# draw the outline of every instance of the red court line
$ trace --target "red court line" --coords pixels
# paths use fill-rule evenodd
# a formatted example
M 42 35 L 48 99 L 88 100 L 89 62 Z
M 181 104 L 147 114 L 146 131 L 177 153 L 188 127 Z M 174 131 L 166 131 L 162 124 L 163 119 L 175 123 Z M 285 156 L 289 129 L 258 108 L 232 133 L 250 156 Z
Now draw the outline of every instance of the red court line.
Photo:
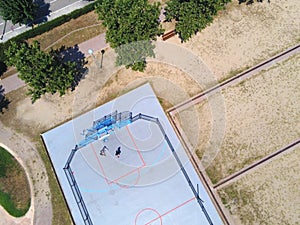
M 133 173 L 138 170 L 139 170 L 145 166 L 143 165 L 139 167 L 136 167 L 138 168 L 131 170 L 133 171 L 130 171 L 127 173 L 118 178 L 117 178 L 114 180 L 109 182 L 109 184 L 116 183 L 116 181 L 117 181 L 127 176 L 132 173 Z
M 162 218 L 158 211 L 152 208 L 146 208 L 142 210 L 136 215 L 135 221 L 135 225 L 137 225 L 137 223 L 138 219 L 141 214 L 142 213 L 144 213 L 142 212 L 149 210 L 147 211 L 152 211 L 156 213 L 157 214 L 159 219 L 160 219 L 160 224 L 162 225 Z
M 158 219 L 159 219 L 164 216 L 170 213 L 183 206 L 196 199 L 196 197 L 194 197 L 186 201 L 172 209 L 161 215 L 153 219 L 144 225 L 148 225 L 150 224 Z
M 108 180 L 102 165 L 98 157 L 97 158 L 97 154 L 91 142 L 91 147 L 97 160 L 101 170 L 108 185 L 110 184 Z
M 123 185 L 125 184 L 115 183 L 120 186 L 120 187 L 125 189 L 126 188 L 133 187 L 137 185 L 140 179 L 141 174 L 140 173 L 140 168 L 138 168 L 138 173 L 137 171 L 138 176 L 137 179 L 136 179 L 134 184 L 126 185 L 127 184 Z
M 109 178 L 108 180 L 106 173 L 105 175 L 105 171 L 98 157 L 97 158 L 97 154 L 94 147 L 91 142 L 91 146 L 93 151 L 98 163 L 100 168 L 107 183 L 109 185 L 113 183 L 117 183 L 117 181 L 127 176 L 132 173 L 133 173 L 137 170 L 139 170 L 145 166 L 146 165 L 143 165 L 125 174 L 120 177 L 115 179 L 116 180 L 110 181 L 109 182 Z
M 140 158 L 143 163 L 143 166 L 146 166 L 146 164 L 143 158 L 139 149 L 136 144 L 132 135 L 127 125 L 126 128 L 133 143 L 138 153 Z

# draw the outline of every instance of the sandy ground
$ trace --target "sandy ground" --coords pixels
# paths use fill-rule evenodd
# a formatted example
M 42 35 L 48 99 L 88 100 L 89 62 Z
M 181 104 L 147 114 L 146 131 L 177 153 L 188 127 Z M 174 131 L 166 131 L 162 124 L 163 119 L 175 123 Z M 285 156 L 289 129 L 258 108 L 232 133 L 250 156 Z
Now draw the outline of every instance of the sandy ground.
M 215 107 L 214 102 L 214 96 L 190 109 L 185 110 L 179 114 L 182 128 L 190 143 L 195 149 L 200 157 L 210 154 L 209 152 L 217 149 L 220 150 L 216 158 L 211 160 L 210 164 L 206 164 L 207 170 L 214 183 L 253 162 L 287 145 L 299 137 L 300 129 L 300 93 L 299 89 L 300 81 L 298 72 L 300 68 L 300 53 L 289 59 L 273 66 L 269 69 L 258 74 L 254 77 L 230 88 L 225 89 L 222 93 L 225 109 L 223 116 L 218 114 L 218 110 L 223 110 Z M 216 137 L 222 138 L 222 143 L 216 144 Z M 192 126 L 196 118 L 199 126 Z M 224 129 L 223 133 L 216 133 L 216 127 L 219 131 Z M 199 113 L 196 117 L 192 110 L 194 110 Z M 221 120 L 222 116 L 225 120 Z
M 16 125 L 21 131 L 28 132 L 28 128 L 34 132 L 32 135 L 37 132 L 41 132 L 49 129 L 88 110 L 106 102 L 146 82 L 150 82 L 161 101 L 168 106 L 177 104 L 200 92 L 201 88 L 191 77 L 181 70 L 170 65 L 156 62 L 149 63 L 144 73 L 131 71 L 124 68 L 116 68 L 114 65 L 114 53 L 109 49 L 105 54 L 103 64 L 103 69 L 99 69 L 99 64 L 96 62 L 89 62 L 89 74 L 80 83 L 78 88 L 73 92 L 71 92 L 60 98 L 59 95 L 46 95 L 39 100 L 35 104 L 31 104 L 30 98 L 21 98 L 16 102 L 12 102 L 10 108 L 10 115 L 3 115 L 3 118 L 14 115 L 15 120 L 8 122 L 12 125 Z M 98 62 L 100 61 L 100 54 L 97 54 Z
M 95 52 L 96 62 L 90 56 L 88 66 L 89 72 L 85 79 L 80 82 L 79 86 L 74 92 L 70 92 L 61 98 L 59 95 L 45 95 L 34 104 L 31 104 L 30 98 L 25 95 L 26 87 L 7 94 L 8 98 L 14 99 L 9 106 L 9 110 L 0 117 L 6 126 L 11 127 L 18 131 L 18 134 L 4 131 L 0 133 L 1 143 L 2 141 L 13 150 L 22 152 L 21 159 L 24 160 L 29 169 L 30 179 L 34 185 L 33 189 L 35 206 L 35 220 L 34 224 L 51 224 L 52 212 L 49 188 L 47 183 L 47 179 L 43 163 L 32 142 L 31 151 L 24 150 L 27 144 L 19 144 L 23 140 L 19 136 L 27 137 L 33 140 L 37 139 L 39 134 L 60 124 L 120 95 L 146 82 L 150 82 L 160 98 L 162 104 L 169 107 L 189 98 L 190 97 L 201 91 L 199 85 L 189 76 L 181 70 L 170 65 L 156 62 L 149 63 L 145 73 L 133 72 L 133 71 L 115 67 L 114 63 L 115 59 L 115 55 L 111 50 L 107 50 L 104 56 L 103 64 L 103 68 L 99 70 L 99 65 L 101 54 Z M 9 216 L 5 221 L 3 225 L 10 220 Z M 23 224 L 28 224 L 24 219 Z M 178 76 L 171 76 L 174 74 L 178 74 Z M 1 126 L 4 130 L 6 127 Z M 103 88 L 104 84 L 107 87 Z
M 0 116 L 6 126 L 13 127 L 25 136 L 35 138 L 40 133 L 112 99 L 125 92 L 145 82 L 150 82 L 165 108 L 175 105 L 215 83 L 210 80 L 204 81 L 201 76 L 206 77 L 206 70 L 191 69 L 191 64 L 182 62 L 185 66 L 178 66 L 180 62 L 172 63 L 151 62 L 144 74 L 118 68 L 114 66 L 115 56 L 111 50 L 107 50 L 104 55 L 103 69 L 99 69 L 100 55 L 95 53 L 96 61 L 89 57 L 89 72 L 85 79 L 81 81 L 78 88 L 62 97 L 55 95 L 46 95 L 32 105 L 30 99 L 24 96 L 25 88 L 19 90 L 8 95 L 13 101 L 9 106 L 9 113 Z M 183 45 L 186 49 L 190 50 L 208 66 L 218 80 L 222 80 L 241 68 L 250 66 L 294 44 L 299 40 L 300 32 L 299 28 L 300 18 L 298 14 L 300 7 L 297 0 L 284 1 L 272 0 L 270 5 L 265 1 L 261 4 L 255 4 L 251 6 L 239 5 L 235 2 L 230 4 L 228 10 L 221 13 L 212 25 Z M 297 74 L 291 70 L 282 70 L 282 75 L 267 73 L 233 88 L 224 94 L 226 101 L 226 108 L 232 111 L 232 116 L 226 115 L 226 120 L 231 121 L 225 124 L 231 132 L 224 140 L 225 145 L 237 145 L 232 147 L 233 151 L 215 162 L 222 162 L 226 156 L 227 164 L 218 171 L 222 177 L 245 164 L 246 159 L 254 159 L 272 151 L 291 139 L 295 133 L 289 129 L 291 124 L 297 122 L 295 114 L 299 100 L 299 91 L 294 89 L 299 86 L 299 78 L 294 83 L 293 78 L 297 78 Z M 41 162 L 36 151 L 31 157 L 35 157 L 35 163 L 28 161 L 28 167 L 33 167 L 29 170 L 32 180 L 37 181 L 35 185 L 39 185 L 36 201 L 41 205 L 35 213 L 36 219 L 48 219 L 44 222 L 34 224 L 51 224 L 51 204 L 48 197 L 47 179 L 41 179 L 41 169 L 34 166 Z M 199 150 L 206 146 L 212 134 L 206 130 L 211 126 L 208 121 L 212 114 L 204 103 L 203 107 L 195 108 L 181 118 L 193 122 L 188 123 L 194 132 L 195 146 L 198 146 L 198 140 L 202 140 Z M 165 54 L 170 55 L 182 61 L 188 55 L 166 51 Z M 4 136 L 10 144 L 12 149 L 20 145 L 17 140 L 9 142 L 11 138 Z M 235 159 L 237 153 L 243 156 L 237 164 L 227 159 Z M 259 139 L 250 143 L 247 138 L 254 140 L 257 128 L 261 135 Z M 271 133 L 273 137 L 267 140 L 269 128 L 277 127 Z M 244 142 L 231 143 L 237 140 L 239 135 L 243 135 Z M 256 148 L 267 141 L 269 148 Z M 172 38 L 169 43 L 179 43 L 178 39 Z M 248 156 L 249 150 L 254 150 L 252 156 Z M 216 100 L 213 107 L 219 107 Z M 198 71 L 198 76 L 190 75 Z M 221 112 L 218 119 L 223 120 Z M 156 60 L 163 60 L 164 55 Z M 282 110 L 286 105 L 289 110 Z M 204 155 L 200 150 L 198 155 Z M 261 113 L 259 117 L 256 112 Z M 272 86 L 277 87 L 271 90 Z
M 257 3 L 250 5 L 243 4 L 239 5 L 238 1 L 234 1 L 227 6 L 227 10 L 220 13 L 211 25 L 188 41 L 183 46 L 192 51 L 201 58 L 214 73 L 219 80 L 223 80 L 228 77 L 241 70 L 252 66 L 289 47 L 299 43 L 300 31 L 299 27 L 300 21 L 299 13 L 300 9 L 300 5 L 298 0 L 271 0 L 270 5 L 266 0 L 261 3 Z M 179 39 L 174 37 L 170 40 L 171 42 L 180 43 Z
M 143 73 L 141 72 L 137 72 L 125 69 L 126 68 L 121 69 L 108 80 L 107 85 L 101 91 L 97 102 L 101 104 L 105 102 L 105 100 L 115 96 L 116 92 L 119 95 L 124 93 L 137 87 L 144 83 L 149 82 L 153 87 L 155 92 L 160 99 L 161 103 L 167 108 L 173 105 L 179 104 L 181 102 L 200 92 L 201 90 L 199 86 L 195 84 L 193 79 L 185 73 L 179 69 L 167 64 L 153 62 L 148 64 L 146 69 Z
M 274 224 L 272 225 L 293 224 L 295 225 L 300 224 L 300 219 L 299 215 L 300 209 L 300 191 L 299 187 L 300 183 L 300 177 L 299 173 L 300 167 L 299 161 L 300 155 L 300 147 L 298 146 L 277 157 L 246 175 L 239 180 L 232 184 L 219 190 L 221 196 L 226 206 L 232 214 L 236 224 L 250 225 L 251 224 Z

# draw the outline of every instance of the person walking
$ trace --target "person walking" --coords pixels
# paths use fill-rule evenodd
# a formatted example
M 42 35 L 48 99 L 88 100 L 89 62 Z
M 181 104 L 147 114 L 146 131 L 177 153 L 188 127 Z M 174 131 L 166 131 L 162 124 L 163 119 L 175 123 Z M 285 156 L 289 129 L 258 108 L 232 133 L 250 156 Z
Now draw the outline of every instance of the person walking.
M 116 151 L 115 156 L 119 158 L 121 153 L 121 148 L 120 145 Z
M 109 149 L 105 146 L 100 150 L 100 155 L 102 156 L 106 156 L 106 155 L 105 151 Z

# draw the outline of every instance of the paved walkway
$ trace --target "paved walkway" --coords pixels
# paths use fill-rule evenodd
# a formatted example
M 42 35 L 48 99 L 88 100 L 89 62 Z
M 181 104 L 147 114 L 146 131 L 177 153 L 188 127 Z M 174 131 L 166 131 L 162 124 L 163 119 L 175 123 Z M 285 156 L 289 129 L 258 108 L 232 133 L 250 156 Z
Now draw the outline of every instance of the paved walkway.
M 4 89 L 4 93 L 8 93 L 21 87 L 25 86 L 25 82 L 22 80 L 18 78 L 18 73 L 17 73 L 13 75 L 8 77 L 1 80 L 0 81 L 0 88 Z
M 79 47 L 79 51 L 81 51 L 87 58 L 90 54 L 88 52 L 89 49 L 93 50 L 93 52 L 96 52 L 102 50 L 100 49 L 105 49 L 109 47 L 109 46 L 106 42 L 105 37 L 105 33 L 103 33 L 93 38 L 78 45 Z

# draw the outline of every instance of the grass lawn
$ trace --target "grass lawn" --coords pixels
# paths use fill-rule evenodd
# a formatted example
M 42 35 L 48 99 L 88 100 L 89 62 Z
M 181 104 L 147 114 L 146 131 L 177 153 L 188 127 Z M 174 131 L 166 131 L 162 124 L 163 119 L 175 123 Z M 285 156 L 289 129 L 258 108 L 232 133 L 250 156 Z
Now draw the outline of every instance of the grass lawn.
M 15 217 L 20 217 L 26 214 L 30 206 L 31 199 L 30 196 L 30 190 L 27 178 L 25 172 L 21 166 L 11 154 L 7 152 L 4 148 L 0 147 L 0 203 L 9 214 Z

